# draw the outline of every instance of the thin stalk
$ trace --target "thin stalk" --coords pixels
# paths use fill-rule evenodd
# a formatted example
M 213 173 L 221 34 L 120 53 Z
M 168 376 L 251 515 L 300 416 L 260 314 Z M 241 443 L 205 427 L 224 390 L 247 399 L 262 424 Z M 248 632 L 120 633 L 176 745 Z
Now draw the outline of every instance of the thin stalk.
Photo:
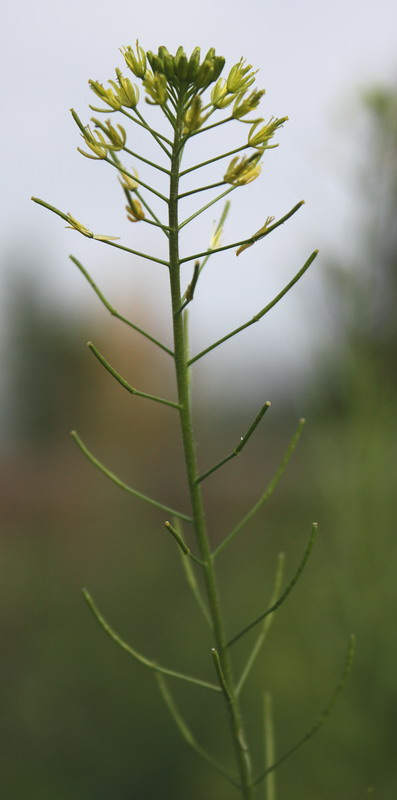
M 130 385 L 110 364 L 104 357 L 91 341 L 87 342 L 88 347 L 97 359 L 102 365 L 116 380 L 124 388 L 131 394 L 142 398 L 151 400 L 170 407 L 178 409 L 180 408 L 179 404 L 173 401 L 138 390 Z
M 288 212 L 281 218 L 267 227 L 265 232 L 259 236 L 257 235 L 252 236 L 241 241 L 222 246 L 213 250 L 214 253 L 222 252 L 226 250 L 231 249 L 247 244 L 255 244 L 259 239 L 263 239 L 275 229 L 284 223 L 304 205 L 304 201 L 300 201 Z M 199 258 L 206 255 L 206 251 L 204 251 L 184 258 L 179 261 L 182 263 Z M 238 186 L 234 186 L 233 188 L 238 188 Z
M 191 365 L 211 351 L 231 338 L 257 322 L 277 304 L 300 279 L 311 265 L 318 253 L 316 249 L 310 256 L 303 266 L 289 283 L 279 292 L 275 298 L 271 301 L 259 312 L 250 320 L 232 331 L 190 359 L 189 365 Z
M 121 321 L 146 338 L 172 357 L 174 355 L 171 349 L 165 345 L 143 329 L 138 326 L 118 312 L 107 299 L 103 294 L 90 275 L 78 259 L 72 255 L 68 256 L 84 276 L 98 297 L 110 314 Z
M 207 160 L 187 169 L 180 173 L 181 177 L 191 172 L 215 162 L 231 155 L 233 155 L 253 146 L 248 143 L 232 150 Z
M 161 199 L 165 202 L 167 202 L 167 198 L 162 194 L 152 187 L 141 180 L 135 175 L 132 175 L 130 172 L 123 168 L 123 173 L 129 177 L 141 186 L 145 188 L 153 194 Z M 101 160 L 108 162 L 112 166 L 119 170 L 120 168 L 116 166 L 113 160 L 108 157 Z
M 162 143 L 165 142 L 170 145 L 172 144 L 170 140 L 162 134 L 160 132 L 156 131 L 149 126 L 136 107 L 134 110 L 136 115 L 138 119 L 134 118 L 123 109 L 120 110 L 124 113 L 131 119 L 135 122 L 143 127 L 150 133 L 157 143 L 170 159 L 171 154 L 167 147 Z
M 210 547 L 200 486 L 197 481 L 198 473 L 195 443 L 193 432 L 189 385 L 189 371 L 187 363 L 187 349 L 185 337 L 184 315 L 177 313 L 182 303 L 180 273 L 178 215 L 178 195 L 181 153 L 180 148 L 182 132 L 183 100 L 181 100 L 177 115 L 177 123 L 175 128 L 171 167 L 169 209 L 169 225 L 170 231 L 169 244 L 170 284 L 172 305 L 176 378 L 178 393 L 178 401 L 181 407 L 179 411 L 187 477 L 192 507 L 193 522 L 200 556 L 203 563 L 202 567 L 213 630 L 215 647 L 219 660 L 219 664 L 230 701 L 227 701 L 228 719 L 239 772 L 243 800 L 254 800 L 250 759 L 244 733 L 238 699 L 236 695 L 229 655 L 227 651 L 225 633 L 219 598 L 215 569 Z
M 233 115 L 215 123 L 213 123 L 190 134 L 190 138 L 204 132 L 219 126 L 233 120 L 234 119 Z
M 181 229 L 189 223 L 195 218 L 216 203 L 221 199 L 227 195 L 232 191 L 238 187 L 235 186 L 229 186 L 229 188 L 219 195 L 202 207 L 179 225 L 179 229 Z M 190 256 L 189 258 L 181 259 L 180 263 L 191 260 Z M 207 254 L 206 252 L 201 254 L 200 253 L 200 257 Z M 217 252 L 217 250 L 213 250 L 215 251 L 210 252 Z
M 224 180 L 216 183 L 197 188 L 180 194 L 178 198 L 179 199 L 181 199 L 190 195 L 200 192 L 212 189 L 212 188 L 216 188 L 220 186 L 225 185 L 226 182 Z
M 174 516 L 191 523 L 193 522 L 193 518 L 166 505 L 154 499 L 147 496 L 126 484 L 117 476 L 97 459 L 88 449 L 77 433 L 76 431 L 71 431 L 71 436 L 74 440 L 79 448 L 90 462 L 102 472 L 103 474 L 120 488 L 138 498 L 145 501 L 149 504 L 161 509 Z
M 157 263 L 169 266 L 168 262 L 133 249 L 119 244 L 103 236 L 99 236 L 91 232 L 87 233 L 83 233 L 77 228 L 75 228 L 76 231 L 87 237 L 116 248 L 151 261 Z M 40 199 L 41 198 L 32 197 L 31 199 L 59 216 L 70 224 L 70 220 L 66 214 L 55 207 Z M 74 227 L 69 224 L 67 227 Z M 110 160 L 109 163 L 113 163 Z

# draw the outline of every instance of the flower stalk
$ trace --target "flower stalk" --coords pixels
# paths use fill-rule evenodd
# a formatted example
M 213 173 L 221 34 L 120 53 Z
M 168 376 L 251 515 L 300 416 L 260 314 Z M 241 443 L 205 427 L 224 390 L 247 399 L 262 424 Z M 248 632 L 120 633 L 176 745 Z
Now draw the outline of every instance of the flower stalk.
M 269 142 L 288 117 L 248 120 L 244 117 L 257 109 L 265 91 L 253 88 L 256 72 L 241 58 L 229 71 L 226 78 L 220 77 L 226 61 L 211 48 L 202 61 L 199 47 L 188 57 L 181 46 L 173 56 L 163 45 L 156 53 L 144 51 L 137 41 L 135 50 L 129 46 L 122 50 L 126 68 L 141 82 L 146 101 L 155 112 L 163 114 L 171 130 L 169 138 L 157 131 L 138 108 L 140 93 L 138 87 L 118 69 L 108 89 L 97 81 L 90 80 L 91 89 L 107 107 L 93 110 L 122 115 L 152 137 L 165 164 L 149 160 L 127 146 L 128 133 L 123 126 L 94 118 L 94 131 L 80 120 L 76 112 L 72 113 L 88 151 L 77 148 L 85 157 L 111 165 L 118 175 L 129 221 L 150 223 L 162 231 L 167 250 L 164 259 L 115 242 L 115 237 L 95 234 L 73 216 L 38 198 L 31 198 L 66 221 L 69 227 L 85 236 L 143 258 L 168 269 L 174 349 L 169 348 L 118 312 L 105 297 L 77 258 L 70 256 L 102 303 L 111 314 L 167 353 L 174 362 L 177 399 L 171 400 L 136 389 L 123 378 L 90 341 L 87 345 L 101 366 L 130 394 L 171 407 L 179 417 L 190 509 L 190 514 L 173 508 L 128 485 L 94 456 L 74 430 L 72 436 L 80 451 L 106 477 L 137 500 L 148 503 L 169 515 L 172 520 L 163 522 L 177 544 L 190 588 L 211 629 L 213 639 L 208 661 L 212 659 L 214 683 L 159 666 L 126 643 L 108 624 L 86 591 L 85 598 L 98 623 L 114 642 L 142 665 L 156 672 L 161 694 L 186 742 L 237 787 L 243 800 L 254 800 L 256 788 L 298 745 L 269 765 L 269 746 L 265 760 L 255 777 L 242 714 L 240 690 L 265 640 L 270 622 L 299 579 L 313 548 L 317 529 L 315 524 L 301 563 L 283 592 L 281 578 L 284 559 L 280 559 L 270 606 L 230 640 L 226 635 L 224 617 L 219 595 L 216 560 L 218 555 L 265 504 L 277 486 L 298 442 L 304 424 L 301 420 L 280 464 L 261 497 L 217 547 L 212 549 L 202 494 L 202 482 L 243 450 L 271 405 L 267 400 L 244 435 L 229 454 L 203 473 L 199 471 L 192 415 L 190 388 L 193 365 L 222 343 L 257 322 L 276 305 L 307 271 L 317 255 L 316 249 L 288 284 L 251 319 L 195 355 L 190 356 L 187 332 L 187 306 L 196 298 L 195 290 L 203 269 L 212 255 L 232 249 L 239 255 L 283 224 L 303 205 L 302 200 L 276 222 L 270 215 L 255 233 L 237 242 L 222 245 L 223 231 L 230 204 L 227 200 L 218 223 L 214 227 L 207 249 L 197 254 L 180 257 L 180 231 L 233 190 L 238 191 L 258 178 L 265 151 L 274 147 Z M 235 769 L 233 776 L 198 744 L 176 707 L 163 675 L 216 692 L 224 701 L 234 756 Z M 196 135 L 229 123 L 244 131 L 244 122 L 250 125 L 248 138 L 234 148 L 186 169 L 182 167 L 185 145 Z M 189 191 L 183 190 L 183 178 L 191 172 L 213 164 L 231 155 L 233 159 L 217 180 Z M 249 653 L 239 681 L 234 678 L 231 646 L 259 623 L 261 628 L 257 641 Z M 139 159 L 146 169 L 160 171 L 170 178 L 168 195 L 159 192 L 150 179 L 142 180 L 134 167 L 126 169 L 116 152 Z M 226 185 L 225 190 L 199 207 L 181 223 L 181 205 L 186 197 Z M 197 553 L 193 554 L 181 530 L 180 520 L 193 527 Z M 195 264 L 191 280 L 186 289 L 182 288 L 181 265 L 193 260 Z M 301 741 L 305 741 L 315 733 L 333 705 L 333 699 L 318 722 Z M 162 202 L 160 211 L 148 203 L 146 191 Z M 196 570 L 201 571 L 205 590 L 205 598 L 196 576 Z M 224 117 L 206 126 L 206 121 L 215 113 Z M 342 678 L 344 683 L 352 662 L 350 655 Z M 203 95 L 211 86 L 209 103 L 203 102 Z M 138 225 L 130 226 L 133 244 Z M 235 156 L 248 149 L 248 155 Z

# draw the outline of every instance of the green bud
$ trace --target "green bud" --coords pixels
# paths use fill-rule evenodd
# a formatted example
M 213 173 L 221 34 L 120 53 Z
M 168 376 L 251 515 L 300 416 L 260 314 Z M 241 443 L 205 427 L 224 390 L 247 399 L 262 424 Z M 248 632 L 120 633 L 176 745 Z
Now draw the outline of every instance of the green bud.
M 158 55 L 160 59 L 164 62 L 165 57 L 170 57 L 170 54 L 168 50 L 165 46 L 160 46 L 158 49 Z
M 216 56 L 214 60 L 214 72 L 212 77 L 212 81 L 216 81 L 221 73 L 225 64 L 225 58 L 221 56 Z
M 187 77 L 189 82 L 193 82 L 195 80 L 200 64 L 200 47 L 196 47 L 193 51 L 190 57 L 188 67 L 188 73 Z
M 149 63 L 154 73 L 159 73 L 164 74 L 164 65 L 162 59 L 151 51 L 147 51 L 147 56 Z
M 163 55 L 164 71 L 166 76 L 169 81 L 172 82 L 174 78 L 175 73 L 174 64 L 174 58 L 169 54 Z
M 176 66 L 176 73 L 178 77 L 181 81 L 185 81 L 187 77 L 188 73 L 188 63 L 186 54 L 183 52 L 179 58 L 178 62 Z
M 195 83 L 197 88 L 203 89 L 207 88 L 212 81 L 212 76 L 214 71 L 214 67 L 213 62 L 209 60 L 205 60 L 199 69 Z

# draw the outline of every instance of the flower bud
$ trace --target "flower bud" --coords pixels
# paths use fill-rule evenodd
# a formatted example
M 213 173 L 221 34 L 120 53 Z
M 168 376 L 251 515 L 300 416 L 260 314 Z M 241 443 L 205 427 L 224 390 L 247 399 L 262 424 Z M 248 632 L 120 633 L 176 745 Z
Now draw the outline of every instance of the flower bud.
M 164 70 L 167 80 L 171 82 L 174 80 L 175 74 L 175 66 L 173 57 L 169 53 L 163 56 Z
M 147 56 L 149 63 L 153 71 L 159 73 L 164 74 L 164 65 L 162 60 L 159 55 L 153 53 L 152 51 L 148 51 Z
M 196 47 L 193 51 L 190 57 L 188 67 L 188 73 L 187 77 L 189 82 L 193 82 L 197 75 L 200 64 L 200 47 Z
M 207 88 L 212 81 L 214 72 L 214 65 L 212 61 L 206 59 L 199 68 L 195 82 L 196 87 L 199 89 L 203 89 Z

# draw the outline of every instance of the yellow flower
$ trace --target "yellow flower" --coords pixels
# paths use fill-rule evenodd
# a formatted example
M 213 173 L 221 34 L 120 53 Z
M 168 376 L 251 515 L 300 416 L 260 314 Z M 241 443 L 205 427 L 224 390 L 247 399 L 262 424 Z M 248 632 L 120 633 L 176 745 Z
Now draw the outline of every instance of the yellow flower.
M 245 91 L 242 92 L 238 95 L 233 107 L 232 116 L 237 119 L 239 119 L 249 113 L 257 107 L 262 97 L 265 93 L 265 90 L 261 90 L 257 91 L 253 91 L 249 96 L 244 99 Z
M 139 90 L 137 86 L 131 82 L 129 78 L 124 77 L 119 69 L 117 67 L 116 72 L 118 81 L 118 85 L 112 80 L 108 82 L 115 88 L 117 97 L 122 106 L 131 108 L 135 108 L 139 100 Z
M 124 57 L 127 66 L 137 78 L 144 78 L 146 74 L 146 55 L 144 49 L 139 45 L 138 38 L 136 41 L 136 56 L 131 46 L 121 48 L 121 51 Z
M 107 159 L 108 151 L 109 146 L 101 132 L 97 131 L 92 132 L 89 126 L 84 126 L 85 134 L 81 134 L 85 143 L 94 154 L 94 155 L 87 153 L 79 147 L 77 149 L 81 154 L 88 158 L 95 159 Z
M 146 102 L 150 104 L 164 106 L 167 100 L 167 81 L 165 75 L 160 73 L 151 73 L 147 70 L 145 79 L 143 82 L 147 93 L 151 99 L 146 98 Z
M 101 127 L 108 137 L 111 143 L 106 146 L 112 150 L 119 150 L 123 149 L 126 143 L 126 138 L 127 138 L 125 129 L 121 125 L 117 125 L 118 130 L 111 124 L 110 120 L 106 120 L 106 124 Z M 97 124 L 97 120 L 93 119 L 93 122 Z
M 118 178 L 123 189 L 127 191 L 134 192 L 138 187 L 138 183 L 127 173 L 120 169 Z M 136 169 L 133 169 L 135 176 L 138 177 L 138 173 Z
M 184 125 L 183 134 L 185 135 L 194 131 L 198 130 L 206 119 L 207 118 L 201 115 L 202 102 L 200 97 L 197 94 L 193 99 L 190 106 L 185 114 L 184 121 Z
M 100 83 L 96 81 L 89 80 L 90 87 L 94 92 L 101 100 L 107 104 L 114 110 L 119 110 L 122 104 L 120 100 L 116 95 L 112 89 L 107 89 Z
M 139 221 L 145 218 L 145 214 L 142 207 L 141 203 L 135 198 L 131 198 L 129 203 L 130 204 L 126 206 L 127 216 L 130 221 L 133 222 Z
M 256 72 L 252 72 L 252 66 L 248 64 L 245 67 L 245 59 L 241 58 L 239 62 L 231 68 L 227 81 L 227 87 L 228 91 L 234 94 L 237 94 L 248 89 L 248 88 L 254 81 Z
M 261 171 L 261 166 L 258 162 L 261 157 L 262 153 L 254 156 L 241 158 L 237 157 L 233 158 L 229 165 L 228 169 L 224 176 L 224 181 L 232 185 L 237 186 L 244 185 L 251 182 L 257 178 Z
M 101 241 L 114 241 L 120 237 L 113 237 L 109 236 L 97 235 L 87 228 L 69 213 L 67 213 L 67 219 L 71 224 L 66 228 L 72 229 L 77 231 L 86 237 L 95 239 Z
M 253 147 L 262 149 L 271 147 L 275 147 L 278 145 L 267 145 L 268 141 L 272 138 L 276 130 L 288 120 L 288 117 L 284 117 L 279 119 L 271 117 L 268 123 L 255 133 L 257 126 L 263 122 L 263 119 L 255 121 L 250 130 L 248 137 L 248 144 Z
M 275 218 L 274 216 L 268 216 L 263 226 L 252 236 L 250 241 L 243 245 L 239 247 L 236 253 L 237 256 L 246 249 L 250 247 L 259 239 L 267 233 L 268 229 L 273 222 Z
M 225 79 L 220 78 L 217 82 L 213 88 L 211 92 L 211 99 L 212 105 L 216 108 L 220 109 L 226 107 L 234 101 L 234 95 L 229 93 L 227 88 L 227 84 Z

